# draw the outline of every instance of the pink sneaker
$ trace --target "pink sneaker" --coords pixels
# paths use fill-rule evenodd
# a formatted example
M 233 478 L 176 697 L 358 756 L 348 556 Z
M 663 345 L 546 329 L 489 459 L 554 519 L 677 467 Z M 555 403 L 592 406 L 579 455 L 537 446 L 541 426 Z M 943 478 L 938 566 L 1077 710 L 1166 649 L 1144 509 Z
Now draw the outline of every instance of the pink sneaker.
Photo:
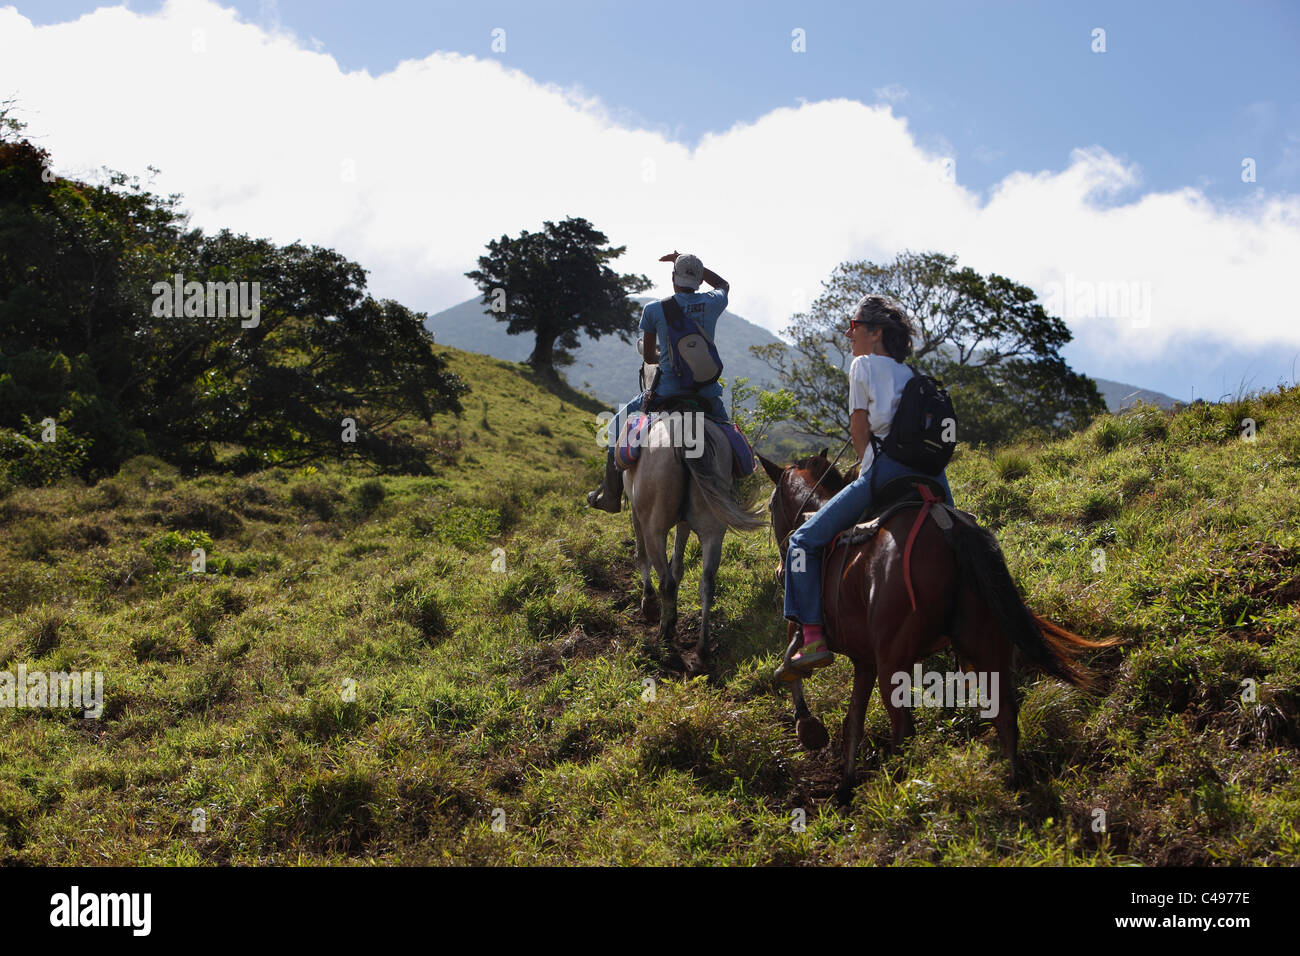
M 829 665 L 833 660 L 834 654 L 828 650 L 820 625 L 801 625 L 801 637 L 813 639 L 807 640 L 796 653 L 788 657 L 776 671 L 776 676 L 783 681 L 792 682 L 809 676 L 816 669 Z

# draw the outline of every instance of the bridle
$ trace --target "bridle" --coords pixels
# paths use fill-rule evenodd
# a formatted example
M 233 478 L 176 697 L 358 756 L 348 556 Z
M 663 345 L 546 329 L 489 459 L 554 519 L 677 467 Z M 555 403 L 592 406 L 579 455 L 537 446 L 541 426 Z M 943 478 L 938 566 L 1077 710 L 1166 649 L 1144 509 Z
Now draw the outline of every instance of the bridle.
M 796 518 L 803 513 L 804 508 L 816 492 L 822 481 L 835 467 L 840 459 L 851 443 L 851 437 L 842 447 L 835 458 L 817 479 L 804 497 L 795 513 Z M 779 542 L 778 550 L 783 562 L 789 539 L 797 528 L 786 512 L 782 504 L 782 516 L 790 530 L 786 532 L 785 537 Z M 769 502 L 769 511 L 774 519 L 776 513 L 777 496 L 780 491 L 780 485 L 776 484 Z

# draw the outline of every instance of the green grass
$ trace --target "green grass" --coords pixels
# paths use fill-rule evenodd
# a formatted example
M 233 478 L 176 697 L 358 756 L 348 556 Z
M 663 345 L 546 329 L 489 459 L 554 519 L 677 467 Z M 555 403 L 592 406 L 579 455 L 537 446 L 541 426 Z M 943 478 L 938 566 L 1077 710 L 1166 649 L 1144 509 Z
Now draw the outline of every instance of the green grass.
M 1020 676 L 1023 788 L 1009 788 L 991 727 L 955 710 L 921 710 L 917 736 L 901 754 L 883 755 L 889 720 L 873 698 L 853 806 L 835 808 L 836 754 L 801 752 L 790 728 L 788 699 L 770 678 L 784 638 L 769 535 L 727 536 L 715 607 L 719 649 L 709 678 L 688 679 L 660 664 L 638 614 L 629 519 L 589 511 L 581 494 L 600 479 L 591 400 L 549 392 L 519 366 L 457 352 L 454 366 L 475 388 L 464 417 L 408 426 L 438 464 L 434 477 L 380 477 L 342 465 L 185 480 L 161 462 L 139 458 L 99 485 L 11 490 L 0 502 L 0 668 L 103 670 L 106 712 L 97 722 L 50 710 L 0 710 L 0 862 L 33 864 L 380 863 L 841 864 L 1295 864 L 1300 861 L 1300 490 L 1300 389 L 1168 415 L 1148 407 L 1104 419 L 1065 441 L 998 450 L 963 449 L 948 472 L 959 503 L 995 530 L 1031 607 L 1085 636 L 1120 635 L 1127 643 L 1091 660 L 1106 681 L 1098 698 L 1028 674 Z M 845 713 L 852 668 L 843 659 L 808 683 L 809 702 L 834 733 Z M 697 624 L 698 547 L 689 548 L 680 633 Z M 194 548 L 204 549 L 207 574 L 189 574 Z M 1240 439 L 1240 420 L 1257 421 L 1255 441 Z M 746 491 L 765 495 L 761 473 Z

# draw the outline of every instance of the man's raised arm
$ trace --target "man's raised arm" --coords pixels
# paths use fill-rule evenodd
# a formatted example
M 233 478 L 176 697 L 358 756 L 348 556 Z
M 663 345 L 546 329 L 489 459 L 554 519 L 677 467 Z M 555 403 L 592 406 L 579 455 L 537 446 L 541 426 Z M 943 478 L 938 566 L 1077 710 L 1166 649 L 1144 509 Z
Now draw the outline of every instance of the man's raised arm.
M 703 279 L 715 288 L 720 288 L 729 292 L 729 283 L 711 270 L 706 267 L 703 270 Z

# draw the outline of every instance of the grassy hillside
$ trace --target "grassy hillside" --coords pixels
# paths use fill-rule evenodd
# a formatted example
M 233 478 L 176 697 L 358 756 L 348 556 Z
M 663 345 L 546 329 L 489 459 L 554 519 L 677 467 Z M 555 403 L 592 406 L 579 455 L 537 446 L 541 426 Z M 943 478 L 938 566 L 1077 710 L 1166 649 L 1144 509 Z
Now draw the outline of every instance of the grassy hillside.
M 652 630 L 636 619 L 629 519 L 586 510 L 581 494 L 599 478 L 590 401 L 543 392 L 518 365 L 456 353 L 453 367 L 473 385 L 465 416 L 418 428 L 441 464 L 435 478 L 377 478 L 344 466 L 183 480 L 159 462 L 139 458 L 99 485 L 9 490 L 0 503 L 0 669 L 103 670 L 107 707 L 98 722 L 51 710 L 0 711 L 0 861 L 11 863 L 1128 863 L 1300 863 L 1300 419 L 1300 389 L 1230 406 L 1196 406 L 1172 416 L 1145 406 L 1061 442 L 985 455 L 965 449 L 949 471 L 957 500 L 995 528 L 1033 608 L 1086 635 L 1122 634 L 1128 644 L 1092 660 L 1107 677 L 1104 695 L 1090 699 L 1053 681 L 1022 676 L 1022 756 L 1030 780 L 1021 791 L 1008 788 L 991 726 L 952 710 L 921 710 L 918 735 L 905 752 L 881 759 L 889 722 L 873 698 L 855 803 L 844 811 L 833 807 L 834 754 L 800 752 L 772 673 L 782 641 L 773 544 L 767 535 L 728 536 L 717 587 L 719 651 L 710 677 L 687 680 L 651 653 Z M 844 714 L 851 667 L 841 660 L 807 684 L 811 706 L 834 729 Z M 690 548 L 681 633 L 697 622 L 698 550 Z M 186 574 L 194 546 L 206 549 L 208 575 Z M 1243 417 L 1257 421 L 1256 441 L 1238 437 Z M 1257 699 L 1241 702 L 1244 678 L 1256 681 Z M 193 832 L 194 810 L 206 812 L 206 830 Z

